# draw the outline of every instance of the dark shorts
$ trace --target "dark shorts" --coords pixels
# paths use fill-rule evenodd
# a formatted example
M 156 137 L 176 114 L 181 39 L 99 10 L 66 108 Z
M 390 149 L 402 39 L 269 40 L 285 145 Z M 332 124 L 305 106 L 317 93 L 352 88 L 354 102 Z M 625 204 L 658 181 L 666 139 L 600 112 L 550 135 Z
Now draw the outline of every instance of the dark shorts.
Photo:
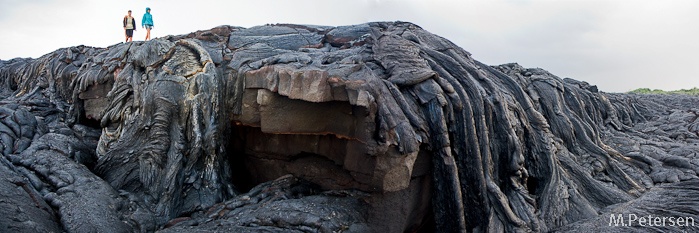
M 126 29 L 126 35 L 129 37 L 133 37 L 133 29 Z

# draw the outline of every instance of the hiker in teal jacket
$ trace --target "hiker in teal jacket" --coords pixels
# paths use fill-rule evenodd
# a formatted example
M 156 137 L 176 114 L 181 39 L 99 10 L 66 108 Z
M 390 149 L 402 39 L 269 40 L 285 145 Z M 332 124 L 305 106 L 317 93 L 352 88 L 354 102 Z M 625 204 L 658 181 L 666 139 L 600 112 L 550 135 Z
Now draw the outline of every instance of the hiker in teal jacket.
M 145 40 L 147 41 L 148 40 L 152 37 L 150 37 L 150 32 L 153 27 L 153 23 L 152 16 L 150 13 L 151 9 L 148 7 L 147 9 L 146 7 L 146 12 L 143 16 L 142 21 L 142 28 L 145 28 L 147 32 Z

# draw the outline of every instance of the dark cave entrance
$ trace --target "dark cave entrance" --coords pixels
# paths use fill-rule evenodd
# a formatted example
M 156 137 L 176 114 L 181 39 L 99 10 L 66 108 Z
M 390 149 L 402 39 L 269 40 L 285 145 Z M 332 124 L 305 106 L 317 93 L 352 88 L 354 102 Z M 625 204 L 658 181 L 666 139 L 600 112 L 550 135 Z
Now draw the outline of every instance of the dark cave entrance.
M 537 195 L 538 190 L 537 190 L 539 187 L 539 181 L 537 178 L 533 177 L 528 177 L 526 182 L 527 190 L 533 195 Z
M 89 127 L 96 129 L 101 129 L 101 123 L 99 119 L 97 119 L 90 117 L 86 117 L 85 114 L 81 114 L 80 118 L 78 122 L 83 125 Z
M 348 139 L 340 138 L 331 134 L 324 135 L 304 134 L 266 133 L 259 127 L 242 124 L 238 122 L 232 122 L 230 128 L 227 147 L 229 164 L 231 171 L 233 185 L 241 192 L 246 192 L 258 184 L 272 180 L 285 175 L 290 174 L 314 184 L 323 190 L 334 190 L 358 188 L 363 185 L 357 182 L 347 169 L 343 168 Z
M 246 165 L 246 138 L 247 132 L 251 130 L 252 127 L 241 125 L 234 121 L 231 126 L 227 148 L 229 165 L 231 170 L 232 180 L 233 185 L 237 188 L 239 192 L 247 192 L 258 183 L 252 181 L 251 175 Z

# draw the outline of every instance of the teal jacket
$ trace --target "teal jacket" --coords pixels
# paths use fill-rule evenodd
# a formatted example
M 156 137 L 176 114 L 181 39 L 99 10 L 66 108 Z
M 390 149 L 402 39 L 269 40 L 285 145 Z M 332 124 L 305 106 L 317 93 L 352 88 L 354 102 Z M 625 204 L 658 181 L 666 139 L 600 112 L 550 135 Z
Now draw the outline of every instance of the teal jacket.
M 149 25 L 153 26 L 153 24 L 152 15 L 148 12 L 146 12 L 143 17 L 142 20 L 142 26 Z

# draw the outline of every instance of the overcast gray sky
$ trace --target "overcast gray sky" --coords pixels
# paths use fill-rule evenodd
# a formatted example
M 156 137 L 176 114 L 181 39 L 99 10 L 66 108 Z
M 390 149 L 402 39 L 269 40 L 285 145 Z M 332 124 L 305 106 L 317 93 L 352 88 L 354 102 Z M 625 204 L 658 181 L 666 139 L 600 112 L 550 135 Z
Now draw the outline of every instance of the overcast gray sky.
M 222 25 L 249 27 L 267 24 L 286 23 L 336 26 L 358 24 L 373 21 L 406 21 L 414 23 L 431 32 L 446 38 L 473 54 L 474 58 L 490 65 L 515 62 L 527 67 L 543 68 L 562 78 L 568 77 L 598 85 L 601 90 L 608 92 L 622 92 L 644 87 L 668 90 L 699 87 L 699 75 L 695 69 L 699 60 L 699 1 L 687 0 L 652 1 L 648 0 L 462 0 L 305 0 L 299 1 L 279 0 L 229 1 L 201 0 L 122 0 L 117 1 L 69 0 L 0 0 L 0 59 L 6 60 L 16 57 L 37 57 L 63 47 L 82 45 L 106 47 L 123 41 L 122 18 L 130 8 L 139 26 L 134 35 L 135 40 L 143 40 L 146 31 L 140 27 L 140 21 L 146 7 L 151 7 L 155 26 L 152 37 L 183 34 Z

